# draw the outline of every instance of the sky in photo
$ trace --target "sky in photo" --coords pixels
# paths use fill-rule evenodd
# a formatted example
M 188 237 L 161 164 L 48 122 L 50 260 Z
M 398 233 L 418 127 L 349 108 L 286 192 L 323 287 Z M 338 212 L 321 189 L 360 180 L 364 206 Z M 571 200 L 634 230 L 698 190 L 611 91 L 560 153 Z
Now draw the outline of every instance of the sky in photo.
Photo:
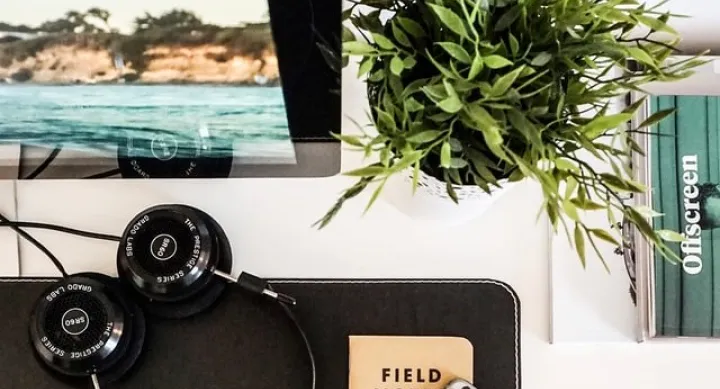
M 207 23 L 229 26 L 245 22 L 256 22 L 263 21 L 268 10 L 268 0 L 125 0 L 121 1 L 115 0 L 0 0 L 0 21 L 15 24 L 23 24 L 35 27 L 45 21 L 62 17 L 69 10 L 84 11 L 93 7 L 103 8 L 111 12 L 110 25 L 119 29 L 123 32 L 129 32 L 133 30 L 133 21 L 135 17 L 143 15 L 148 12 L 156 16 L 175 8 L 193 11 Z

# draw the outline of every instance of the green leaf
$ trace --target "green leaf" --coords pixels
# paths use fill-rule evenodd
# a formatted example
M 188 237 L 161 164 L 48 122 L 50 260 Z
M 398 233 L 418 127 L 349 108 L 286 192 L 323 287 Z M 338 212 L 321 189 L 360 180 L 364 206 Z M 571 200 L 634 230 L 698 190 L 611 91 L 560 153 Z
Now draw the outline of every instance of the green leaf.
M 452 151 L 457 152 L 459 152 L 463 150 L 463 148 L 462 144 L 458 139 L 454 138 L 450 138 L 449 141 Z
M 498 129 L 499 127 L 498 123 L 495 120 L 485 108 L 478 104 L 471 104 L 466 106 L 466 110 L 472 120 L 478 124 L 481 129 L 485 129 L 492 128 Z
M 449 143 L 450 142 L 444 141 L 441 147 L 441 159 L 440 163 L 442 167 L 447 169 L 450 168 L 451 164 L 451 147 Z
M 370 177 L 384 175 L 387 171 L 386 167 L 378 166 L 368 166 L 365 167 L 349 171 L 342 175 L 348 176 L 357 177 Z
M 456 113 L 463 109 L 463 104 L 461 100 L 456 96 L 448 97 L 448 98 L 441 101 L 437 104 L 442 110 L 448 113 Z
M 629 47 L 625 49 L 628 51 L 629 55 L 636 59 L 637 61 L 652 67 L 656 67 L 655 61 L 652 56 L 642 49 L 638 47 Z
M 504 57 L 497 55 L 491 55 L 484 58 L 484 64 L 488 67 L 492 69 L 499 69 L 507 66 L 511 66 L 513 63 Z
M 415 112 L 422 111 L 425 107 L 413 97 L 409 97 L 404 101 L 405 107 L 406 108 L 408 112 Z
M 395 21 L 391 24 L 392 31 L 396 41 L 400 43 L 402 45 L 406 47 L 411 48 L 412 44 L 410 40 L 407 35 L 398 25 Z
M 656 19 L 645 15 L 636 14 L 631 16 L 637 20 L 651 29 L 657 31 L 666 32 L 673 35 L 678 35 L 678 32 L 660 19 Z
M 468 81 L 475 79 L 482 70 L 484 65 L 484 61 L 482 57 L 478 55 L 476 55 L 472 62 L 468 77 Z
M 567 198 L 571 197 L 575 190 L 578 186 L 578 181 L 572 176 L 568 177 L 568 178 L 566 182 L 567 184 L 565 190 L 565 197 Z
M 555 160 L 555 164 L 557 168 L 561 170 L 566 171 L 576 172 L 580 170 L 578 166 L 576 164 L 569 160 L 565 158 L 559 158 Z
M 510 51 L 513 57 L 517 56 L 519 52 L 519 43 L 515 36 L 511 33 L 510 32 L 509 39 L 510 47 Z
M 428 4 L 428 5 L 438 17 L 444 25 L 448 27 L 452 31 L 463 38 L 470 39 L 466 28 L 464 23 L 462 19 L 450 9 L 434 4 Z
M 578 214 L 577 209 L 574 204 L 570 201 L 566 199 L 566 200 L 563 201 L 563 209 L 568 216 L 569 217 L 574 221 L 576 221 L 576 222 L 580 220 Z
M 593 235 L 602 240 L 615 245 L 617 246 L 621 246 L 621 245 L 611 234 L 604 230 L 600 229 L 589 229 L 588 231 Z
M 522 9 L 516 4 L 503 14 L 498 20 L 494 28 L 496 32 L 502 31 L 510 27 L 511 24 L 516 21 L 521 14 Z
M 365 42 L 356 41 L 343 42 L 343 49 L 345 53 L 352 55 L 362 55 L 376 53 L 376 49 L 371 45 Z
M 607 131 L 616 128 L 621 125 L 627 123 L 632 118 L 632 114 L 623 113 L 618 114 L 597 117 L 583 127 L 582 132 L 588 139 L 593 140 Z
M 369 57 L 364 60 L 361 63 L 358 70 L 358 74 L 357 77 L 360 78 L 367 73 L 371 71 L 374 64 L 374 58 L 370 57 Z
M 376 201 L 384 187 L 384 186 L 388 180 L 389 177 L 386 177 L 380 184 L 373 193 L 365 208 L 364 213 L 365 214 L 369 211 L 372 206 Z
M 403 61 L 400 57 L 394 56 L 396 57 L 393 57 L 390 64 L 390 68 L 392 73 L 398 76 L 400 76 L 405 68 L 405 66 Z
M 426 34 L 422 26 L 414 20 L 404 17 L 397 17 L 396 19 L 402 28 L 411 35 L 416 38 L 421 38 Z
M 435 44 L 440 46 L 454 58 L 459 61 L 466 64 L 471 64 L 472 60 L 470 56 L 466 50 L 460 45 L 452 42 L 440 42 Z
M 533 66 L 540 67 L 544 66 L 548 64 L 552 58 L 552 54 L 548 52 L 542 52 L 535 56 L 531 62 L 532 67 Z
M 433 64 L 442 74 L 444 76 L 447 78 L 451 78 L 452 79 L 456 78 L 455 74 L 451 71 L 435 60 L 430 51 L 426 49 L 426 54 L 428 58 Z
M 395 44 L 386 37 L 380 34 L 376 33 L 371 33 L 372 36 L 375 43 L 381 48 L 385 50 L 395 50 L 396 48 Z
M 468 165 L 467 161 L 461 158 L 452 158 L 450 164 L 451 168 L 457 169 L 461 169 L 467 166 Z
M 405 69 L 410 69 L 414 67 L 417 63 L 417 61 L 414 57 L 408 56 L 403 61 Z
M 586 261 L 585 242 L 580 225 L 576 223 L 574 233 L 574 239 L 576 251 L 581 261 L 582 266 L 586 269 Z
M 655 113 L 648 118 L 639 125 L 638 129 L 655 125 L 674 113 L 675 113 L 676 109 L 672 108 L 670 109 L 662 110 Z
M 433 130 L 429 130 L 411 136 L 407 138 L 407 141 L 413 143 L 418 143 L 420 144 L 430 142 L 434 140 L 439 137 L 442 133 L 441 131 Z
M 511 72 L 506 74 L 502 76 L 497 79 L 492 87 L 491 92 L 491 96 L 496 97 L 504 95 L 517 79 L 520 75 L 524 68 L 524 66 L 520 66 Z
M 517 109 L 508 110 L 507 116 L 512 126 L 517 130 L 535 147 L 539 150 L 545 149 L 545 146 L 540 135 L 541 128 L 534 124 L 524 115 Z
M 666 241 L 673 242 L 682 242 L 686 240 L 684 236 L 674 231 L 668 230 L 659 230 L 658 232 L 657 230 L 657 235 L 662 239 Z
M 338 134 L 332 133 L 331 135 L 335 138 L 339 140 L 352 146 L 359 147 L 365 147 L 365 145 L 355 136 Z
M 647 206 L 633 206 L 632 208 L 641 215 L 646 218 L 652 218 L 656 217 L 663 216 L 663 214 L 656 211 Z

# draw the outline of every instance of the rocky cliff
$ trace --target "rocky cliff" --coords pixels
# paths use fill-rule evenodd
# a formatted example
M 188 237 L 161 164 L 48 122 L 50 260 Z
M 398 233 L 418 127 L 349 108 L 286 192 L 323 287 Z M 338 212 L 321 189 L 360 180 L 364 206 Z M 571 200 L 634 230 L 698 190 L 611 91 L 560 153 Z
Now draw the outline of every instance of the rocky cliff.
M 124 61 L 121 67 L 116 67 L 115 56 L 107 49 L 97 49 L 66 45 L 60 45 L 42 49 L 32 56 L 16 58 L 4 66 L 0 66 L 0 79 L 9 82 L 68 83 L 98 83 L 119 82 L 164 83 L 229 83 L 248 84 L 270 82 L 276 82 L 279 77 L 278 60 L 271 50 L 266 50 L 259 55 L 244 55 L 231 53 L 227 47 L 216 45 L 203 45 L 194 47 L 160 46 L 149 47 L 144 53 L 145 62 L 139 70 L 132 61 Z

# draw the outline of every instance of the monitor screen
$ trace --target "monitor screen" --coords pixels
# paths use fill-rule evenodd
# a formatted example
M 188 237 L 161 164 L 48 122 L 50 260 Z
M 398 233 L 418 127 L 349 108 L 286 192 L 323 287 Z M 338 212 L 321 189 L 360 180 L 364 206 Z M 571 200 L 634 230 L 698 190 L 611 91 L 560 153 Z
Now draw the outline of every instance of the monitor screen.
M 337 148 L 329 133 L 339 130 L 339 84 L 335 58 L 339 52 L 340 2 L 321 0 L 278 1 L 274 0 L 245 0 L 231 3 L 224 0 L 130 0 L 123 2 L 88 0 L 27 0 L 0 5 L 0 150 L 3 178 L 37 179 L 44 178 L 200 178 L 254 175 L 251 171 L 291 171 L 308 162 L 308 154 L 297 145 L 307 140 L 323 141 Z M 327 109 L 317 113 L 304 101 L 322 103 Z

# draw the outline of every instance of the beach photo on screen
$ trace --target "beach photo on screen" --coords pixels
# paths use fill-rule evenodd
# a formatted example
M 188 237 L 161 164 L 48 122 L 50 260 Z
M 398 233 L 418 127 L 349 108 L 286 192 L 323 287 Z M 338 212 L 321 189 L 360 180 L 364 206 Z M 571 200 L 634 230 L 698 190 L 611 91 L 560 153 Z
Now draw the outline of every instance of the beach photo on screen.
M 196 157 L 199 148 L 207 155 L 231 153 L 236 162 L 254 164 L 295 164 L 296 160 L 289 128 L 275 44 L 272 33 L 267 0 L 245 0 L 230 2 L 223 0 L 128 0 L 124 1 L 94 0 L 24 0 L 3 2 L 0 6 L 0 144 L 19 144 L 36 147 L 61 148 L 111 156 L 123 145 L 136 155 L 145 153 L 156 158 Z

